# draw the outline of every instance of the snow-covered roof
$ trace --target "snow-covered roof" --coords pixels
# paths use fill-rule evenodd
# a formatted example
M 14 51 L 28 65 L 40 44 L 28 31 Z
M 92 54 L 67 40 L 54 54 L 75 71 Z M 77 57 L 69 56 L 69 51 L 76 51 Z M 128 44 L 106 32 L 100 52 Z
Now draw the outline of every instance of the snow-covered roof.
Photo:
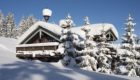
M 41 21 L 38 22 L 33 25 L 19 38 L 18 43 L 19 44 L 21 44 L 23 40 L 25 40 L 27 36 L 31 34 L 34 30 L 38 29 L 38 27 L 42 27 L 58 35 L 61 35 L 62 29 L 61 27 L 55 24 L 48 23 Z M 112 30 L 112 31 L 116 37 L 117 39 L 119 37 L 118 33 L 114 25 L 113 25 L 109 23 L 99 23 L 95 24 L 87 25 L 92 27 L 91 28 L 91 29 L 89 33 L 92 35 L 100 35 L 102 30 L 103 30 L 103 25 L 104 27 L 104 31 Z M 81 26 L 79 27 L 75 27 L 71 28 L 71 31 L 77 34 L 82 38 L 85 39 L 85 35 L 84 31 L 83 31 L 80 29 L 86 26 Z
M 114 25 L 109 23 L 98 23 L 96 24 L 86 25 L 91 27 L 91 29 L 89 33 L 91 35 L 101 35 L 102 34 L 102 30 L 104 29 L 104 31 L 112 30 L 112 31 L 116 37 L 117 38 L 119 38 L 118 32 Z M 85 38 L 85 34 L 84 31 L 83 31 L 80 29 L 86 26 L 79 26 L 81 27 L 76 27 L 72 28 L 72 32 L 73 31 L 78 34 L 83 38 Z M 104 27 L 105 28 L 103 28 L 103 27 Z
M 44 21 L 39 21 L 33 25 L 18 39 L 18 44 L 19 44 L 29 35 L 35 30 L 39 28 L 37 27 L 42 27 L 51 31 L 55 33 L 56 34 L 60 35 L 61 33 L 62 28 L 57 25 L 49 23 L 43 22 Z

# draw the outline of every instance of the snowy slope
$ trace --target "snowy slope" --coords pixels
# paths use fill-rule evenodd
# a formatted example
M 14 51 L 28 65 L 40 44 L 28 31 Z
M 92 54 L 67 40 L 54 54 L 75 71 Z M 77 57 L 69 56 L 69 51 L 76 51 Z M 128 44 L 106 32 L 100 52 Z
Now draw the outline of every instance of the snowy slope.
M 140 78 L 127 77 L 125 76 L 110 75 L 99 73 L 86 71 L 74 68 L 67 68 L 63 66 L 62 66 L 60 62 L 56 63 L 45 63 L 38 61 L 29 61 L 17 59 L 15 56 L 15 51 L 16 41 L 15 39 L 5 38 L 0 38 L 0 80 L 129 80 L 140 80 Z

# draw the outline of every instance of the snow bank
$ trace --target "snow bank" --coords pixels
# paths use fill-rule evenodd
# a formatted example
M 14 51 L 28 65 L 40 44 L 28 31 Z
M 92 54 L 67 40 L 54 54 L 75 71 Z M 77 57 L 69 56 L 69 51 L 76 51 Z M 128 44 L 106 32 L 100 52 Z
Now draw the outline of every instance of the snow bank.
M 0 37 L 0 48 L 2 48 L 6 50 L 8 50 L 14 52 L 15 52 L 15 48 L 17 40 L 15 39 L 8 38 L 2 37 Z
M 140 78 L 134 77 L 136 78 L 123 76 L 113 75 L 109 75 L 101 73 L 93 72 L 86 71 L 75 68 L 64 67 L 61 63 L 62 62 L 54 63 L 45 63 L 38 61 L 32 61 L 20 60 L 15 57 L 15 53 L 12 52 L 15 52 L 16 41 L 15 39 L 5 38 L 0 38 L 0 45 L 3 45 L 4 47 L 4 48 L 1 48 L 0 46 L 0 80 L 129 80 L 140 80 Z M 6 50 L 7 49 L 9 49 L 12 51 Z

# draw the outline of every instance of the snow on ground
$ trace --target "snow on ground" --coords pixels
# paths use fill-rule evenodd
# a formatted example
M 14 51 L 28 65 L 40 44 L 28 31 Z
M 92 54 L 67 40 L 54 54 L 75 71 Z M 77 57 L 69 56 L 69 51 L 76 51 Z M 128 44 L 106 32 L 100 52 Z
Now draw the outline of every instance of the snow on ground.
M 15 57 L 15 51 L 16 41 L 15 39 L 5 38 L 1 37 L 3 38 L 0 38 L 0 80 L 140 80 L 140 78 L 136 78 L 117 75 L 109 75 L 101 73 L 91 72 L 78 69 L 74 68 L 68 68 L 63 66 L 60 62 L 56 63 L 46 63 L 38 61 L 33 61 L 21 60 Z

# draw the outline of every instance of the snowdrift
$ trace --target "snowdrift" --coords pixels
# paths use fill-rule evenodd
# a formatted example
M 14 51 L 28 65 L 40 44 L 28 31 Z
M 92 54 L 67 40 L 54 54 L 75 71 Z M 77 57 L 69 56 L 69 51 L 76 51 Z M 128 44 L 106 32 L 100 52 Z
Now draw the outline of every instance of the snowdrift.
M 130 77 L 118 75 L 109 75 L 101 73 L 93 72 L 86 71 L 74 68 L 72 68 L 64 67 L 60 62 L 56 63 L 45 63 L 38 61 L 29 61 L 21 60 L 15 57 L 15 48 L 17 40 L 8 38 L 0 37 L 0 80 L 140 80 L 140 78 L 136 77 Z

